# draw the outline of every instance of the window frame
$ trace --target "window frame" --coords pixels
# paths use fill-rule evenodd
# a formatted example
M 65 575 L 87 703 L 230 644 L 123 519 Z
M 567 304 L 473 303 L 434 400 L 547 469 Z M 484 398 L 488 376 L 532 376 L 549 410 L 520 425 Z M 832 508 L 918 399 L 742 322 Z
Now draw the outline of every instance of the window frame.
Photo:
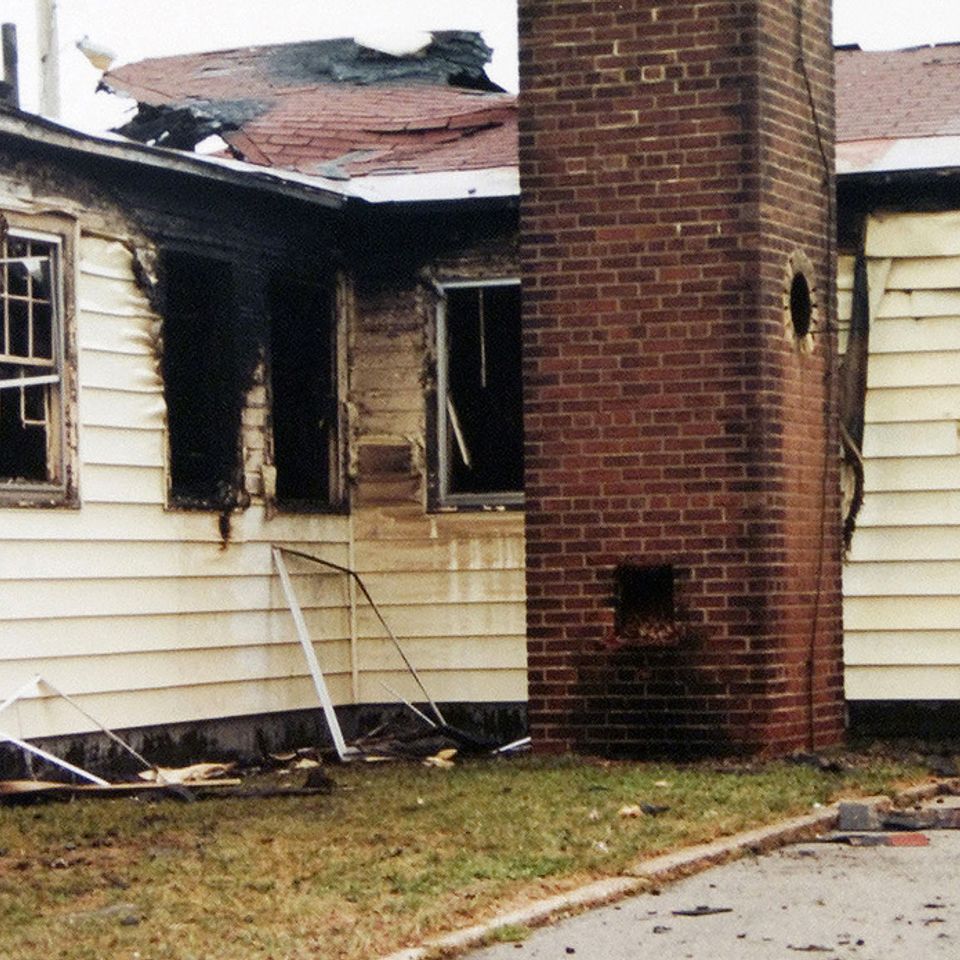
M 449 388 L 448 290 L 514 287 L 521 289 L 521 277 L 512 275 L 499 277 L 463 278 L 436 281 L 439 295 L 436 311 L 435 395 L 431 404 L 431 417 L 432 423 L 430 448 L 434 455 L 435 482 L 430 486 L 435 507 L 446 510 L 467 509 L 522 509 L 525 502 L 524 491 L 456 492 L 450 490 L 451 469 L 449 455 L 451 425 L 444 400 Z
M 339 271 L 314 265 L 311 269 L 275 264 L 263 274 L 263 290 L 266 304 L 267 330 L 265 339 L 267 406 L 269 421 L 268 465 L 273 473 L 269 491 L 264 491 L 265 499 L 269 501 L 272 514 L 340 514 L 348 510 L 344 449 L 345 423 L 344 402 L 347 370 L 344 315 L 345 305 L 344 279 Z M 331 385 L 330 399 L 333 422 L 326 441 L 327 493 L 325 499 L 282 496 L 277 492 L 281 479 L 277 462 L 276 429 L 277 399 L 274 381 L 275 371 L 275 351 L 273 343 L 274 321 L 270 304 L 270 288 L 273 282 L 281 278 L 318 287 L 327 301 L 329 325 L 328 336 L 329 355 L 325 362 Z
M 73 399 L 76 395 L 75 353 L 72 342 L 73 316 L 73 281 L 72 268 L 75 261 L 75 223 L 52 215 L 36 217 L 3 210 L 0 215 L 6 225 L 6 239 L 33 241 L 49 245 L 51 272 L 51 352 L 50 375 L 59 379 L 46 385 L 51 422 L 46 433 L 48 479 L 43 481 L 0 476 L 0 507 L 37 507 L 78 506 L 76 485 L 76 430 Z M 16 392 L 16 388 L 6 388 L 0 394 Z M 4 316 L 0 306 L 0 324 Z M 13 360 L 6 365 L 18 366 Z
M 180 435 L 182 426 L 173 427 L 170 420 L 180 416 L 172 413 L 171 393 L 175 393 L 182 387 L 179 381 L 172 382 L 167 373 L 166 364 L 171 362 L 172 325 L 182 323 L 181 317 L 171 321 L 171 290 L 175 285 L 171 278 L 170 263 L 174 260 L 192 259 L 209 263 L 226 270 L 229 280 L 226 289 L 219 287 L 219 294 L 228 305 L 229 318 L 225 321 L 223 330 L 228 331 L 225 350 L 220 354 L 224 364 L 235 370 L 236 344 L 233 338 L 240 292 L 238 259 L 220 247 L 176 240 L 158 244 L 157 251 L 159 307 L 162 350 L 159 367 L 164 399 L 164 427 L 166 510 L 222 513 L 234 509 L 245 497 L 241 456 L 242 430 L 242 411 L 239 417 L 236 436 L 232 439 L 235 445 L 235 456 L 231 463 L 231 476 L 225 475 L 213 482 L 223 491 L 212 496 L 199 496 L 187 491 L 185 479 L 176 477 L 175 463 L 182 455 L 174 452 L 174 434 Z M 206 316 L 204 324 L 211 324 L 217 319 Z

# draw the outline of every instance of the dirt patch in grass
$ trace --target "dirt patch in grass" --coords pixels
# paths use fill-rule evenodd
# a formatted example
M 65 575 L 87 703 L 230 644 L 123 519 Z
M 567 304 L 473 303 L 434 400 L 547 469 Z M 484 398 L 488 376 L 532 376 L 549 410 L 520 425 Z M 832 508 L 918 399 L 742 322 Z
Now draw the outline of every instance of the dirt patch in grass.
M 435 933 L 474 923 L 504 908 L 619 872 L 638 858 L 708 840 L 805 811 L 840 794 L 881 792 L 922 778 L 927 771 L 913 760 L 871 755 L 824 770 L 816 763 L 783 763 L 735 768 L 523 758 L 472 762 L 447 771 L 400 764 L 329 768 L 338 786 L 327 796 L 202 800 L 95 799 L 0 809 L 0 955 L 24 960 L 129 958 L 133 960 L 369 960 Z M 622 806 L 668 807 L 657 815 L 619 816 Z

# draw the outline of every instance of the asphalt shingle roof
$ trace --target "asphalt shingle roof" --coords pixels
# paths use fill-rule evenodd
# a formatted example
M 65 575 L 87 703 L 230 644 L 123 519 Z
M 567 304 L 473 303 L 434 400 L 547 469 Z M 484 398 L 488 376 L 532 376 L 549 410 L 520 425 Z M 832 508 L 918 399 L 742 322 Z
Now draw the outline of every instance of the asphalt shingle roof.
M 960 135 L 960 44 L 945 44 L 892 51 L 868 51 L 841 48 L 836 51 L 837 142 Z
M 515 166 L 517 158 L 517 98 L 493 87 L 481 68 L 490 52 L 475 34 L 434 34 L 434 43 L 413 57 L 394 57 L 364 48 L 349 40 L 255 47 L 152 59 L 119 67 L 104 76 L 105 88 L 138 101 L 142 114 L 120 132 L 162 144 L 164 123 L 172 127 L 172 111 L 179 111 L 179 123 L 219 134 L 239 157 L 251 163 L 337 178 L 378 174 L 462 171 Z

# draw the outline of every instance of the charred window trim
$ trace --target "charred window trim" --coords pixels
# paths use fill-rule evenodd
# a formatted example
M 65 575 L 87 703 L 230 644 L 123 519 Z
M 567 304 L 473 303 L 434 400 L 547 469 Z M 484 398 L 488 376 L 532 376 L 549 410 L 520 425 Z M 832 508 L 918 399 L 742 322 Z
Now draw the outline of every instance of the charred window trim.
M 525 503 L 523 490 L 505 490 L 482 492 L 456 492 L 451 489 L 451 476 L 450 449 L 456 435 L 445 401 L 449 391 L 448 291 L 505 287 L 521 287 L 520 277 L 509 277 L 442 280 L 436 285 L 440 294 L 436 312 L 436 390 L 429 405 L 428 425 L 431 439 L 430 445 L 432 482 L 430 486 L 431 506 L 436 509 L 521 509 Z
M 5 210 L 0 216 L 0 235 L 5 233 L 8 239 L 34 241 L 49 247 L 51 327 L 51 360 L 35 376 L 56 377 L 55 381 L 43 384 L 48 422 L 46 437 L 46 480 L 10 476 L 0 477 L 0 507 L 74 507 L 78 505 L 76 482 L 76 447 L 74 401 L 76 389 L 72 343 L 73 315 L 73 285 L 71 269 L 75 261 L 74 241 L 75 225 L 73 221 L 51 215 L 39 217 L 22 216 Z M 20 402 L 20 388 L 0 389 L 0 403 Z M 4 296 L 0 298 L 0 323 L 4 322 Z M 12 360 L 3 366 L 23 367 Z
M 345 295 L 343 279 L 336 270 L 321 267 L 313 270 L 275 266 L 264 274 L 268 317 L 267 381 L 270 416 L 270 465 L 272 472 L 271 489 L 265 492 L 274 513 L 343 513 L 347 507 L 345 477 L 344 436 L 345 331 L 343 320 Z M 325 442 L 326 475 L 325 480 L 326 491 L 322 496 L 302 497 L 283 495 L 284 480 L 277 445 L 278 436 L 277 417 L 278 398 L 274 377 L 276 366 L 274 337 L 275 328 L 272 291 L 274 284 L 283 280 L 292 281 L 317 288 L 327 301 L 329 330 L 327 341 L 328 355 L 325 359 L 329 381 L 326 400 L 322 404 L 330 421 Z

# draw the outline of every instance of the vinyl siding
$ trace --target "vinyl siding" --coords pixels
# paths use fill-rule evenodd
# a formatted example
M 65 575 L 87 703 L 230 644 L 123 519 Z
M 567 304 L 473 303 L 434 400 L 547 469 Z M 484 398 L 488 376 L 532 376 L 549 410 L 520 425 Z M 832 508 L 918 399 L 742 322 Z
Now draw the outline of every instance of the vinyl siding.
M 845 667 L 847 699 L 960 699 L 960 393 L 960 213 L 927 214 L 882 214 L 869 218 L 866 247 L 871 274 L 871 322 L 865 438 L 865 498 L 844 570 Z M 838 271 L 841 330 L 849 323 L 853 260 L 842 256 Z
M 221 543 L 216 512 L 167 510 L 165 408 L 157 358 L 158 319 L 134 279 L 132 256 L 121 232 L 113 237 L 80 233 L 75 337 L 79 348 L 79 509 L 0 508 L 0 700 L 38 672 L 111 727 L 123 728 L 317 707 L 318 701 L 272 563 L 270 545 L 278 542 L 359 570 L 435 701 L 512 701 L 526 698 L 522 516 L 431 516 L 424 509 L 417 475 L 408 486 L 416 498 L 401 504 L 361 506 L 352 515 L 268 515 L 260 499 L 231 517 L 230 543 Z M 291 557 L 287 565 L 336 703 L 393 701 L 382 681 L 410 699 L 423 699 L 364 599 L 344 576 Z M 398 336 L 374 332 L 368 344 L 350 337 L 351 421 L 357 436 L 424 446 L 423 311 L 415 302 L 411 329 Z M 44 696 L 25 699 L 5 714 L 0 727 L 25 737 L 82 733 L 93 726 L 62 701 Z M 244 418 L 244 461 L 248 476 L 258 476 L 264 437 L 263 387 L 252 388 Z

